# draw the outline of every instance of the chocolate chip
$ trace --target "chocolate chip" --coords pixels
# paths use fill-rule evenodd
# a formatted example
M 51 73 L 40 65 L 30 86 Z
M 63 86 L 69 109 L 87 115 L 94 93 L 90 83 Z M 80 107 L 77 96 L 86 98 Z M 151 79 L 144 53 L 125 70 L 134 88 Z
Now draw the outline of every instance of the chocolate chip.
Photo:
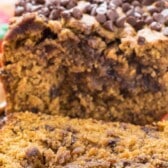
M 156 7 L 152 6 L 148 6 L 150 7 L 147 7 L 148 12 L 152 14 L 156 12 L 157 13 L 161 12 L 160 11 L 160 9 Z
M 31 7 L 31 12 L 39 11 L 42 7 L 42 5 L 35 5 Z
M 157 22 L 161 23 L 161 24 L 165 22 L 165 17 L 163 15 L 158 13 L 154 13 L 153 15 L 153 19 Z
M 103 24 L 104 28 L 106 28 L 107 30 L 114 31 L 114 27 L 112 21 L 107 21 Z
M 106 15 L 104 14 L 99 14 L 96 16 L 96 20 L 100 23 L 104 23 L 106 20 Z
M 124 16 L 121 17 L 116 20 L 116 24 L 118 28 L 119 27 L 120 29 L 120 27 L 124 27 L 125 21 L 126 21 L 126 17 Z
M 107 0 L 90 0 L 88 1 L 93 1 L 95 3 L 101 4 L 102 3 Z
M 68 4 L 66 6 L 67 9 L 70 9 L 76 6 L 76 1 L 74 0 L 69 0 Z
M 46 7 L 42 8 L 39 12 L 39 14 L 43 15 L 44 16 L 48 17 L 50 12 L 48 8 Z
M 21 6 L 17 6 L 15 9 L 15 16 L 19 16 L 23 14 L 24 10 L 24 7 Z
M 41 154 L 38 148 L 36 147 L 30 147 L 32 148 L 28 148 L 26 152 L 26 157 L 30 158 L 28 157 L 34 157 L 41 156 Z
M 146 40 L 143 36 L 139 36 L 138 39 L 138 41 L 137 41 L 139 45 L 144 45 L 146 41 Z
M 133 6 L 140 6 L 140 2 L 136 0 L 134 0 L 132 3 Z
M 127 11 L 126 14 L 128 16 L 134 16 L 134 14 L 135 10 L 133 9 L 131 9 Z
M 59 6 L 60 3 L 56 2 L 58 1 L 51 0 L 49 1 L 47 1 L 45 6 L 50 10 L 52 10 L 56 8 L 58 6 Z
M 108 9 L 116 9 L 117 6 L 113 3 L 111 2 L 109 2 Z
M 124 27 L 125 19 L 130 24 L 137 30 L 142 29 L 145 24 L 150 25 L 151 29 L 154 30 L 160 31 L 162 27 L 162 24 L 168 25 L 168 10 L 166 4 L 164 0 L 141 0 L 143 1 L 137 0 L 91 0 L 87 1 L 87 5 L 82 10 L 77 7 L 78 0 L 49 0 L 51 1 L 43 0 L 20 0 L 16 6 L 15 15 L 18 16 L 22 15 L 25 12 L 29 12 L 38 11 L 39 14 L 53 20 L 59 19 L 61 17 L 68 19 L 72 16 L 77 19 L 81 19 L 83 15 L 83 12 L 87 13 L 95 17 L 98 22 L 107 29 L 114 32 L 114 24 L 118 27 Z M 117 14 L 118 9 L 117 8 L 119 5 L 122 9 L 122 11 L 126 14 L 127 18 L 123 17 L 120 17 L 118 13 Z M 28 2 L 25 4 L 25 3 L 20 3 L 24 1 Z M 141 5 L 146 5 L 146 9 Z M 66 10 L 70 8 L 72 10 Z M 151 18 L 150 13 L 152 16 Z
M 111 0 L 111 4 L 112 3 L 117 7 L 121 5 L 122 4 L 122 0 Z
M 71 13 L 68 11 L 63 11 L 62 13 L 61 11 L 61 16 L 65 19 L 69 19 L 71 17 Z
M 161 87 L 158 81 L 157 81 L 149 74 L 144 74 L 143 77 L 143 81 L 144 89 L 147 90 L 151 91 L 156 93 L 157 92 L 161 90 Z
M 165 21 L 165 26 L 168 26 L 168 17 Z
M 108 19 L 109 19 L 113 22 L 114 21 L 119 17 L 118 13 L 114 10 L 109 10 L 108 9 L 107 14 Z
M 83 12 L 87 13 L 90 13 L 92 9 L 92 5 L 90 4 L 88 4 L 84 7 Z
M 131 163 L 128 161 L 123 161 L 123 167 L 130 167 Z
M 156 1 L 157 0 L 143 0 L 142 3 L 144 5 L 150 5 Z
M 32 107 L 30 110 L 31 112 L 36 114 L 37 113 L 39 112 L 39 109 L 35 107 Z
M 137 22 L 136 20 L 136 23 L 134 27 L 137 29 L 135 30 L 138 30 L 142 29 L 145 24 L 146 23 L 142 20 L 138 20 Z
M 78 8 L 74 8 L 72 12 L 72 16 L 77 19 L 81 19 L 83 15 L 82 11 L 79 9 Z
M 52 86 L 49 92 L 50 98 L 53 99 L 54 99 L 58 96 L 59 92 L 58 88 L 56 86 Z
M 134 16 L 137 18 L 141 18 L 142 16 L 140 13 L 136 12 L 134 12 Z
M 136 6 L 134 10 L 136 11 L 134 12 L 138 12 L 140 14 L 144 14 L 144 12 L 141 7 L 137 6 Z
M 113 79 L 116 78 L 117 74 L 115 70 L 111 68 L 109 68 L 106 72 L 109 77 Z
M 52 10 L 49 16 L 49 19 L 55 20 L 59 18 L 60 18 L 60 10 L 56 9 L 54 10 Z
M 156 132 L 157 130 L 157 128 L 152 126 L 141 126 L 141 130 L 145 132 L 147 134 L 151 134 L 152 132 Z
M 136 24 L 136 18 L 133 16 L 129 16 L 127 19 L 127 21 L 130 25 L 135 26 Z
M 152 22 L 150 25 L 150 28 L 153 30 L 160 31 L 162 27 L 160 23 L 156 22 Z
M 57 47 L 51 44 L 46 44 L 45 46 L 44 44 L 44 49 L 47 54 L 49 54 L 53 52 L 56 48 Z M 53 59 L 54 60 L 53 58 L 50 59 L 48 59 L 48 65 L 53 65 L 54 63 Z
M 156 7 L 164 8 L 165 6 L 165 2 L 163 1 L 157 1 L 155 4 Z
M 123 3 L 122 8 L 123 12 L 127 12 L 128 11 L 132 8 L 130 4 L 128 3 Z
M 69 1 L 70 0 L 61 0 L 60 4 L 63 6 L 64 6 L 68 5 Z
M 38 4 L 45 4 L 45 0 L 35 0 L 35 3 Z
M 153 18 L 150 16 L 148 16 L 145 20 L 146 25 L 147 24 L 151 24 L 153 22 Z
M 119 138 L 115 138 L 110 140 L 109 139 L 108 146 L 110 146 L 111 148 L 115 148 L 118 142 L 119 142 Z
M 50 125 L 45 125 L 45 127 L 46 131 L 47 131 L 51 132 L 55 130 L 55 127 L 54 127 Z
M 149 162 L 149 158 L 146 157 L 148 156 L 138 156 L 137 158 L 138 162 L 145 164 L 145 163 Z
M 164 27 L 163 34 L 166 36 L 168 36 L 168 27 L 166 27 L 165 29 Z

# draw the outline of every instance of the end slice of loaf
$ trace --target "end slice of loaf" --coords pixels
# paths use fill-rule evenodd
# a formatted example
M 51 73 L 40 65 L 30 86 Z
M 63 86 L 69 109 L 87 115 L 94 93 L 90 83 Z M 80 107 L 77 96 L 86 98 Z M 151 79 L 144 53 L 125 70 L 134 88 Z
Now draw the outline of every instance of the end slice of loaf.
M 155 167 L 164 168 L 168 168 L 168 155 L 167 151 L 168 147 L 168 122 L 162 122 L 148 126 L 137 126 L 118 122 L 110 123 L 102 121 L 98 121 L 91 119 L 70 119 L 66 117 L 46 115 L 47 114 L 35 114 L 28 112 L 10 114 L 5 125 L 0 129 L 0 167 L 5 168 L 23 168 L 27 167 L 36 168 L 34 167 L 43 168 L 118 168 L 157 168 Z

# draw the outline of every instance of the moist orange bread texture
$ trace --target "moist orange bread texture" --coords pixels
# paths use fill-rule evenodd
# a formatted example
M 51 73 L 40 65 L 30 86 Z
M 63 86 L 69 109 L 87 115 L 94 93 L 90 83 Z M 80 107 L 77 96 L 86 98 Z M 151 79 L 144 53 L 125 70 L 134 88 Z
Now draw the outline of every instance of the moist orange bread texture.
M 166 0 L 160 1 L 101 1 L 43 1 L 27 1 L 22 0 L 17 3 L 16 8 L 16 18 L 12 21 L 10 29 L 4 41 L 4 52 L 3 59 L 4 67 L 1 73 L 4 83 L 7 95 L 7 112 L 30 110 L 36 113 L 40 111 L 50 114 L 60 114 L 66 116 L 74 117 L 102 119 L 108 121 L 119 121 L 130 122 L 140 124 L 150 123 L 160 119 L 163 115 L 167 113 L 168 95 L 168 60 L 167 13 L 168 2 Z
M 35 114 L 28 112 L 22 113 L 12 113 L 0 131 L 0 167 L 5 168 L 81 168 L 167 168 L 168 166 L 168 122 L 162 122 L 148 126 L 135 126 L 130 124 L 120 123 L 110 123 L 102 121 L 98 121 L 91 119 L 71 119 L 58 116 L 54 116 L 43 114 Z

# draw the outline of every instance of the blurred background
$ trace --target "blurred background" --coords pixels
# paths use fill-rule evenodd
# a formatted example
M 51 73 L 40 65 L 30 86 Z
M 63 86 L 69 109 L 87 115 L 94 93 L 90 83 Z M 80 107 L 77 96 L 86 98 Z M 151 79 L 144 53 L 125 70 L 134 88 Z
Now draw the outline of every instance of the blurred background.
M 1 0 L 0 3 L 0 10 L 9 14 L 12 14 L 13 13 L 13 9 L 14 3 L 17 1 L 15 0 Z
M 1 0 L 0 3 L 0 59 L 2 55 L 1 51 L 2 52 L 1 46 L 3 38 L 3 37 L 5 34 L 8 27 L 8 23 L 10 18 L 13 14 L 14 4 L 16 0 L 3 0 L 3 1 Z M 0 80 L 0 113 L 4 111 L 3 110 L 6 104 L 5 99 L 5 95 L 2 83 L 1 82 Z M 2 65 L 1 63 L 0 61 L 0 65 Z M 1 58 L 0 60 L 1 62 Z

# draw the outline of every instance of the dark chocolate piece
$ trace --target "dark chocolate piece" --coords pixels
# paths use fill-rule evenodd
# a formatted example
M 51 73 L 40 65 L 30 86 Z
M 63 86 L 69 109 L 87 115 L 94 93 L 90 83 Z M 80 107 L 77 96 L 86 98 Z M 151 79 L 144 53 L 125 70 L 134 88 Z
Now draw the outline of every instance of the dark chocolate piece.
M 144 45 L 146 40 L 145 39 L 143 36 L 139 36 L 138 39 L 138 44 L 140 45 Z

